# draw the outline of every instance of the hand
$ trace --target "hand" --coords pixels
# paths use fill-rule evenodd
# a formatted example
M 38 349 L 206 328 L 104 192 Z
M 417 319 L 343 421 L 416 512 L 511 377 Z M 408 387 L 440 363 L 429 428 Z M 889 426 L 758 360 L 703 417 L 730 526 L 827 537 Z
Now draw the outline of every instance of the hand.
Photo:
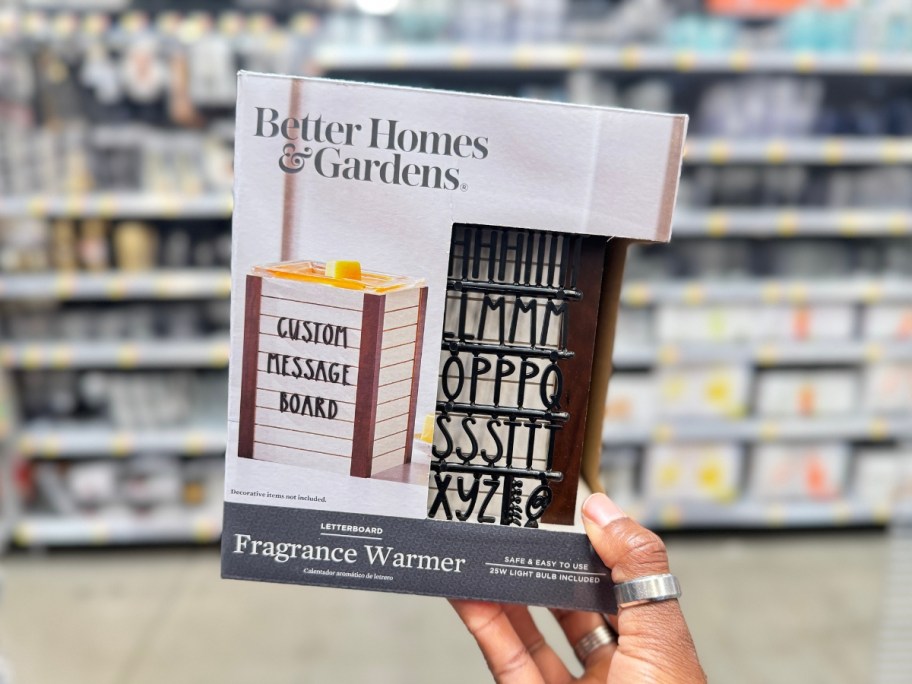
M 699 663 L 692 639 L 677 600 L 644 603 L 620 609 L 618 616 L 607 616 L 611 626 L 618 635 L 617 642 L 600 646 L 586 658 L 584 673 L 577 680 L 544 639 L 526 606 L 452 600 L 453 606 L 476 640 L 496 681 L 501 684 L 567 684 L 571 682 L 584 682 L 588 684 L 705 683 L 706 678 Z M 619 507 L 603 494 L 593 494 L 581 507 L 586 531 L 595 550 L 612 572 L 612 580 L 617 583 L 643 576 L 670 572 L 664 544 L 656 535 L 627 517 Z M 572 646 L 605 621 L 599 613 L 552 610 Z

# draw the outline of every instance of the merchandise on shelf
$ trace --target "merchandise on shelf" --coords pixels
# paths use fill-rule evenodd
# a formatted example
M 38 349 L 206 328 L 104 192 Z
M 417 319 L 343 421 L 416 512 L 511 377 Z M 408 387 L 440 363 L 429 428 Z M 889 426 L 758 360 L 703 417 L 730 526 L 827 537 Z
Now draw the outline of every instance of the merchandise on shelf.
M 907 416 L 912 412 L 912 363 L 872 363 L 867 366 L 864 372 L 864 385 L 862 397 L 863 404 L 870 412 Z
M 40 344 L 53 344 L 64 345 L 94 340 L 111 344 L 119 340 L 139 342 L 156 340 L 225 339 L 230 307 L 223 299 L 210 302 L 196 303 L 90 304 L 75 304 L 62 306 L 49 302 L 36 302 L 0 305 L 0 328 L 6 341 Z M 131 365 L 129 358 L 125 357 L 122 365 Z M 68 361 L 61 359 L 59 364 L 66 366 Z
M 875 340 L 909 340 L 912 336 L 912 306 L 903 304 L 880 304 L 867 306 L 863 311 L 861 327 L 863 338 Z
M 763 168 L 754 166 L 698 166 L 684 173 L 681 200 L 685 206 L 695 208 L 722 206 L 733 208 L 758 206 L 794 210 L 879 210 L 908 208 L 912 201 L 912 169 L 901 167 L 890 167 L 856 170 L 811 169 L 803 166 L 783 166 L 774 165 Z
M 841 497 L 845 491 L 849 467 L 850 449 L 846 443 L 823 443 L 819 444 L 767 444 L 755 446 L 751 454 L 748 493 L 750 497 L 760 500 L 780 499 L 825 500 Z
M 768 370 L 758 373 L 756 395 L 756 411 L 759 416 L 797 417 L 848 416 L 858 409 L 859 384 L 857 372 L 853 370 Z
M 228 266 L 230 262 L 230 235 L 225 229 L 208 223 L 179 223 L 175 225 L 134 221 L 113 222 L 99 218 L 42 220 L 27 218 L 0 220 L 0 261 L 4 273 L 27 272 L 53 272 L 58 275 L 80 272 L 144 272 L 159 268 L 175 268 Z
M 606 400 L 604 419 L 606 423 L 617 423 L 629 425 L 647 426 L 653 423 L 656 415 L 656 384 L 652 373 L 614 373 L 611 379 Z
M 744 465 L 743 450 L 739 445 L 720 443 L 684 445 L 655 445 L 646 449 L 642 473 L 642 492 L 647 501 L 707 501 L 727 503 L 737 498 Z
M 748 366 L 716 364 L 707 366 L 661 367 L 658 371 L 657 415 L 662 418 L 742 418 L 747 411 L 752 375 Z
M 681 307 L 670 305 L 657 307 L 656 333 L 659 340 L 665 342 L 717 342 L 782 341 L 793 342 L 818 340 L 823 341 L 847 340 L 852 338 L 855 325 L 855 309 L 850 305 L 811 304 L 798 306 L 740 305 L 726 305 Z
M 110 516 L 137 516 L 204 509 L 215 510 L 220 505 L 223 482 L 223 465 L 218 461 L 183 461 L 159 454 L 146 454 L 123 461 L 105 460 L 63 463 L 41 463 L 34 466 L 29 477 L 31 485 L 30 510 L 35 513 L 48 513 L 76 518 L 90 515 L 100 520 Z
M 908 472 L 905 464 L 912 463 L 912 448 L 908 445 L 901 445 L 897 447 L 867 447 L 857 449 L 855 453 L 851 489 L 851 498 L 876 506 L 888 506 L 898 499 L 900 492 L 912 490 L 912 472 Z
M 46 421 L 56 421 L 76 417 L 81 422 L 113 430 L 142 430 L 203 424 L 212 425 L 223 419 L 227 397 L 223 373 L 212 371 L 205 373 L 172 370 L 119 372 L 91 371 L 79 373 L 68 371 L 33 371 L 23 374 L 20 385 L 20 396 L 23 414 L 36 427 Z

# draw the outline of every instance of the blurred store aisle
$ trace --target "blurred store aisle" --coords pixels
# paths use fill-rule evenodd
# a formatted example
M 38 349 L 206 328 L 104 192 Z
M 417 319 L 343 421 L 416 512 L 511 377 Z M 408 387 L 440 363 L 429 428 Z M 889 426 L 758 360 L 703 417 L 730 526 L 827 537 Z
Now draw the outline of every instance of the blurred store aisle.
M 0 614 L 0 651 L 11 660 L 16 684 L 150 684 L 348 682 L 404 684 L 488 682 L 482 659 L 443 599 L 281 586 L 218 580 L 218 556 L 211 548 L 152 552 L 17 554 L 4 561 L 5 592 Z M 684 606 L 711 682 L 851 684 L 869 679 L 881 597 L 858 593 L 857 586 L 881 587 L 886 538 L 881 533 L 841 532 L 823 535 L 800 534 L 672 538 L 669 542 L 672 561 L 685 589 Z M 547 618 L 551 639 L 570 655 Z

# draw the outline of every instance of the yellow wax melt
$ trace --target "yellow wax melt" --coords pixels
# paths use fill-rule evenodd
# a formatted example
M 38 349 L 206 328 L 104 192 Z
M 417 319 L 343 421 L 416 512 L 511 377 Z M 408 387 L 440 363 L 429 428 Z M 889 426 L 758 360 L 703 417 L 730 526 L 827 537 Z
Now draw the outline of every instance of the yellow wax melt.
M 325 275 L 329 278 L 340 279 L 361 280 L 361 266 L 359 261 L 340 261 L 328 261 L 325 266 Z
M 424 418 L 423 428 L 419 439 L 426 443 L 433 443 L 435 426 L 435 414 L 426 414 Z

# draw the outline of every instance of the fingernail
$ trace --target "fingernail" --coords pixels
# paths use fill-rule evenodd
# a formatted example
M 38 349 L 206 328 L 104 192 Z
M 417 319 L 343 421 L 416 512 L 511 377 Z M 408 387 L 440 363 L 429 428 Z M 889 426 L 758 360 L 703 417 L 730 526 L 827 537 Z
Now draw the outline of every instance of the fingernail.
M 582 509 L 583 515 L 599 526 L 603 527 L 616 520 L 627 517 L 623 510 L 607 496 L 601 493 L 594 493 L 589 496 L 584 503 Z

